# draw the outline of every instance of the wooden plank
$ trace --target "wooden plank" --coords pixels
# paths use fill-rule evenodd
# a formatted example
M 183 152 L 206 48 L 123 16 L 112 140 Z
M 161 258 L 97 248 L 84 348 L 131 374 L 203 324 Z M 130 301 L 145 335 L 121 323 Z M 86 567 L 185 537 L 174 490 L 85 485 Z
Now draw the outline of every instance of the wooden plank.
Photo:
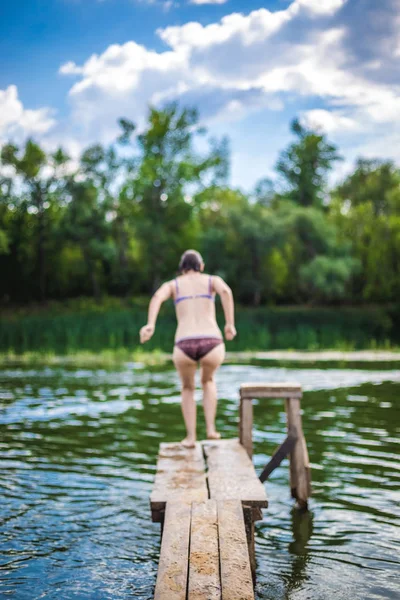
M 201 446 L 198 442 L 194 449 L 187 449 L 178 443 L 161 443 L 154 485 L 150 498 L 153 521 L 158 522 L 162 520 L 167 501 L 182 501 L 190 503 L 194 501 L 204 501 L 208 499 L 208 492 L 205 471 L 205 464 Z
M 268 398 L 302 398 L 302 389 L 300 384 L 294 383 L 245 383 L 240 386 L 240 395 L 241 399 Z
M 252 458 L 253 452 L 252 430 L 253 428 L 253 410 L 252 399 L 246 399 L 240 398 L 240 409 L 239 432 L 239 436 L 240 442 L 247 452 L 250 458 Z
M 158 571 L 154 600 L 186 600 L 188 567 L 189 544 L 191 515 L 191 505 L 179 502 L 168 502 L 165 513 L 164 527 Z
M 310 480 L 310 469 L 305 439 L 303 434 L 300 407 L 300 400 L 297 398 L 288 398 L 286 402 L 287 422 L 289 434 L 295 437 L 296 441 L 294 446 L 290 454 L 290 478 L 292 495 L 302 507 L 307 507 L 308 499 L 311 493 Z
M 219 536 L 222 600 L 254 600 L 254 595 L 252 579 L 244 521 L 243 516 L 243 510 L 240 501 L 234 500 L 218 501 L 218 522 Z
M 240 500 L 245 506 L 262 508 L 268 506 L 267 496 L 263 485 L 257 476 L 252 463 L 246 451 L 236 438 L 227 440 L 207 441 L 202 442 L 208 469 L 208 483 L 211 499 L 219 500 Z
M 259 478 L 261 482 L 265 482 L 269 476 L 281 463 L 292 451 L 294 447 L 297 440 L 293 433 L 289 433 L 284 441 L 277 449 L 272 457 L 263 470 Z
M 192 503 L 192 511 L 190 541 L 189 572 L 188 600 L 221 600 L 221 589 L 219 565 L 218 522 L 216 501 L 211 500 L 201 503 Z

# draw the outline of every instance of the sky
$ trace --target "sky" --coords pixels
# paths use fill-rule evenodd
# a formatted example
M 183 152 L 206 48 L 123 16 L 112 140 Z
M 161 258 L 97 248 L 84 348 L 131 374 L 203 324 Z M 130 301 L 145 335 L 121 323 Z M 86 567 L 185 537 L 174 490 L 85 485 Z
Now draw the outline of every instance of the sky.
M 337 145 L 344 159 L 336 171 L 336 177 L 343 177 L 352 167 L 358 156 L 391 159 L 400 164 L 400 0 L 189 0 L 14 0 L 0 5 L 0 145 L 9 139 L 19 144 L 31 136 L 49 150 L 61 145 L 75 158 L 84 147 L 94 142 L 111 143 L 118 133 L 117 119 L 123 117 L 133 120 L 140 129 L 144 125 L 149 105 L 159 106 L 177 99 L 183 106 L 195 106 L 211 137 L 229 136 L 231 151 L 231 185 L 250 191 L 259 179 L 273 176 L 278 155 L 292 139 L 289 126 L 292 119 L 298 117 L 306 125 L 324 132 Z

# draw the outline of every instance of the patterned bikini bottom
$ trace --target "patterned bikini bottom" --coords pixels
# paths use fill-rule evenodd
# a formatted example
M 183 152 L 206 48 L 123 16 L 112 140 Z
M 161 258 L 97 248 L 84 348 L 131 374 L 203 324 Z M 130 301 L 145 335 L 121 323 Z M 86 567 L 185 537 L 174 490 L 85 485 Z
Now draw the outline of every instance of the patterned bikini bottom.
M 187 338 L 183 338 L 175 342 L 175 346 L 179 348 L 190 358 L 195 361 L 198 361 L 211 351 L 213 349 L 220 344 L 223 343 L 223 338 L 209 336 L 207 337 Z

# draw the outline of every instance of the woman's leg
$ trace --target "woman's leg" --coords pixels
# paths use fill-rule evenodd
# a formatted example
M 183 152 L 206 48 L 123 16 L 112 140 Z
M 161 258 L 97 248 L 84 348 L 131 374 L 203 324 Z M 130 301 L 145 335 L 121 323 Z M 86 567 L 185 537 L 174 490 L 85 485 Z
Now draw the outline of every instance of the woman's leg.
M 215 421 L 217 406 L 217 393 L 214 375 L 217 369 L 223 362 L 225 354 L 225 344 L 220 344 L 202 358 L 200 362 L 201 366 L 201 379 L 203 391 L 203 404 L 206 424 L 207 436 L 210 439 L 219 439 L 220 435 L 216 430 L 215 425 Z
M 186 428 L 187 434 L 186 438 L 181 443 L 186 447 L 193 447 L 196 441 L 196 406 L 194 397 L 195 385 L 195 376 L 197 365 L 195 361 L 191 359 L 181 350 L 176 346 L 174 346 L 173 357 L 173 361 L 181 379 L 182 387 L 182 411 Z

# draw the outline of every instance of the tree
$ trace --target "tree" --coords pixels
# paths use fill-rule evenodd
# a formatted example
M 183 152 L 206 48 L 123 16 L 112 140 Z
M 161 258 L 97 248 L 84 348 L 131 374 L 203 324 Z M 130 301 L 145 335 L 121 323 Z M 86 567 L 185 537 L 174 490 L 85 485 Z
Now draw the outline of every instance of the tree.
M 211 271 L 224 277 L 235 289 L 236 295 L 240 300 L 258 306 L 265 298 L 272 299 L 271 283 L 274 260 L 272 254 L 281 243 L 282 230 L 273 212 L 262 204 L 252 202 L 240 191 L 215 186 L 202 191 L 196 198 L 196 203 L 199 208 L 199 216 L 201 235 L 200 247 L 207 266 Z
M 276 198 L 276 193 L 273 181 L 269 178 L 263 178 L 257 182 L 253 192 L 253 196 L 256 202 L 265 206 L 271 206 Z
M 350 256 L 335 257 L 319 255 L 308 263 L 300 267 L 299 274 L 299 278 L 300 288 L 312 299 L 318 302 L 329 302 L 341 300 L 345 298 L 347 291 L 347 284 L 359 266 L 358 261 Z
M 359 158 L 356 163 L 355 169 L 336 189 L 336 196 L 340 198 L 341 202 L 345 202 L 349 203 L 349 208 L 359 206 L 366 203 L 371 203 L 373 210 L 375 216 L 392 214 L 397 211 L 400 207 L 395 205 L 393 193 L 400 191 L 400 170 L 390 161 L 383 161 L 375 159 L 367 159 Z
M 147 268 L 147 278 L 153 291 L 159 284 L 164 276 L 176 266 L 179 255 L 187 247 L 192 245 L 196 238 L 192 196 L 195 190 L 206 184 L 207 178 L 223 177 L 223 166 L 226 159 L 226 143 L 219 147 L 216 143 L 205 156 L 201 156 L 194 151 L 193 144 L 196 136 L 204 133 L 198 126 L 198 115 L 196 110 L 185 108 L 181 109 L 174 103 L 161 110 L 150 108 L 147 129 L 136 138 L 139 148 L 139 159 L 122 191 L 123 195 L 131 199 L 135 224 L 135 232 L 140 244 Z M 133 129 L 124 127 L 123 138 L 125 144 Z
M 359 268 L 359 261 L 352 257 L 352 247 L 349 241 L 341 237 L 337 226 L 333 220 L 329 219 L 326 213 L 317 208 L 295 206 L 291 203 L 282 203 L 277 213 L 282 221 L 282 226 L 284 231 L 286 253 L 290 267 L 290 273 L 288 279 L 291 283 L 291 288 L 297 296 L 290 297 L 290 290 L 286 289 L 287 297 L 296 302 L 310 300 L 314 301 L 333 302 L 343 299 L 348 291 L 353 276 Z
M 1 152 L 1 160 L 3 165 L 11 166 L 15 170 L 14 187 L 17 187 L 21 182 L 21 199 L 27 211 L 34 216 L 34 224 L 36 243 L 36 272 L 40 299 L 45 301 L 47 289 L 48 249 L 52 220 L 51 215 L 55 197 L 62 187 L 64 183 L 62 176 L 64 168 L 69 159 L 60 148 L 54 153 L 46 154 L 44 150 L 32 140 L 28 140 L 23 150 L 12 144 L 4 145 Z
M 99 145 L 95 145 L 85 150 L 81 155 L 79 171 L 68 179 L 67 189 L 68 193 L 68 203 L 62 224 L 65 239 L 74 243 L 80 248 L 86 267 L 87 276 L 91 284 L 93 296 L 100 300 L 101 292 L 100 278 L 103 266 L 115 256 L 115 245 L 111 235 L 111 223 L 113 216 L 114 202 L 111 190 L 114 175 L 118 169 L 118 161 L 113 149 L 105 150 Z
M 8 203 L 11 197 L 12 179 L 8 177 L 0 177 L 0 255 L 8 253 L 9 249 L 9 236 L 7 231 L 8 225 L 7 221 Z
M 391 163 L 374 160 L 359 159 L 353 172 L 334 191 L 331 212 L 340 228 L 342 239 L 352 239 L 355 255 L 361 264 L 361 268 L 354 282 L 354 295 L 360 299 L 371 301 L 397 301 L 400 293 L 400 170 Z
M 322 207 L 325 193 L 327 174 L 333 167 L 334 162 L 341 159 L 335 146 L 327 142 L 324 135 L 305 128 L 298 120 L 294 120 L 291 125 L 291 132 L 297 136 L 297 141 L 291 144 L 281 155 L 276 165 L 276 169 L 283 179 L 285 196 L 297 204 L 307 207 Z

